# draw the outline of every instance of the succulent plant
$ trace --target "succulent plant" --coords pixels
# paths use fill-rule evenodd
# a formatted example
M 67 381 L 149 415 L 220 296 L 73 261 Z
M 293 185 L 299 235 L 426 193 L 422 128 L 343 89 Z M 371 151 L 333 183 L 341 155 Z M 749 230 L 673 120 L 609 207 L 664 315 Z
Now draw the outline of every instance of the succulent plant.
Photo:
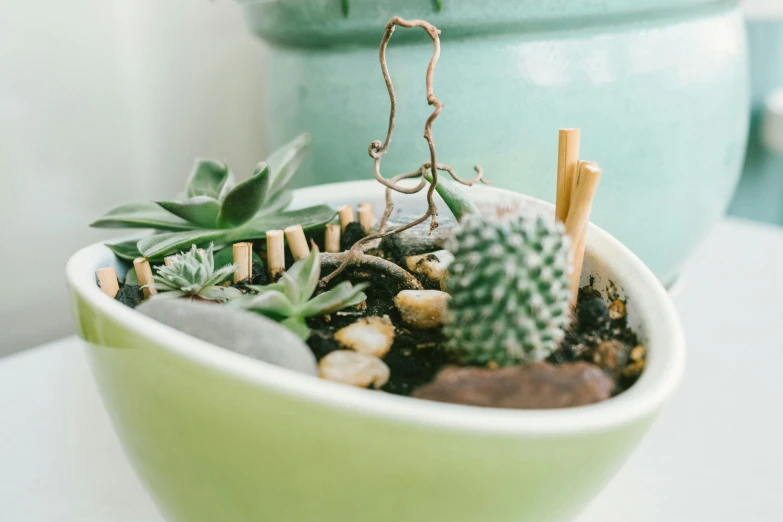
M 312 296 L 318 284 L 321 267 L 318 249 L 314 244 L 309 255 L 293 264 L 277 283 L 261 286 L 249 286 L 256 294 L 249 294 L 230 301 L 227 305 L 259 313 L 280 322 L 305 340 L 311 331 L 304 320 L 309 317 L 324 315 L 361 303 L 367 298 L 363 291 L 367 285 L 363 283 L 355 286 L 346 281 L 340 283 L 333 288 L 314 297 Z
M 462 221 L 448 247 L 456 257 L 449 269 L 452 275 L 445 286 L 452 293 L 447 321 L 444 331 L 447 339 L 446 345 L 463 363 L 485 365 L 491 363 L 503 366 L 540 361 L 556 349 L 570 320 L 569 314 L 571 257 L 569 241 L 561 224 L 540 215 L 519 215 L 488 219 L 471 214 Z
M 206 250 L 198 249 L 196 245 L 192 245 L 190 250 L 171 257 L 171 262 L 169 266 L 161 266 L 156 268 L 157 274 L 153 277 L 155 289 L 159 292 L 154 299 L 188 297 L 214 301 L 224 301 L 241 296 L 241 291 L 231 287 L 217 286 L 224 280 L 236 271 L 237 266 L 232 264 L 215 270 L 212 244 Z
M 323 225 L 334 217 L 336 211 L 324 205 L 293 211 L 285 211 L 293 194 L 286 187 L 302 160 L 310 141 L 309 135 L 303 134 L 276 151 L 264 162 L 258 163 L 252 176 L 242 183 L 236 184 L 232 173 L 224 162 L 205 159 L 197 160 L 188 182 L 184 200 L 130 203 L 114 208 L 90 226 L 101 228 L 134 228 L 155 229 L 161 232 L 136 241 L 107 244 L 117 256 L 129 261 L 141 255 L 158 261 L 164 256 L 175 253 L 194 244 L 202 248 L 211 243 L 226 245 L 236 242 L 264 238 L 267 230 L 280 229 L 300 223 L 306 231 Z

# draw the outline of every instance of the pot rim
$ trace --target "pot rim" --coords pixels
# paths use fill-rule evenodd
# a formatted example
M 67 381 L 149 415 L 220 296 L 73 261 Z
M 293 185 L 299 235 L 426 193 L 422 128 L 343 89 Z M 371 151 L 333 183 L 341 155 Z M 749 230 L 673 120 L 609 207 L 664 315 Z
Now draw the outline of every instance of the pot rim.
M 625 392 L 600 403 L 570 408 L 549 410 L 514 410 L 449 404 L 369 391 L 331 382 L 251 359 L 190 336 L 147 317 L 106 296 L 95 283 L 95 269 L 114 263 L 114 254 L 102 243 L 97 243 L 77 251 L 66 264 L 66 276 L 69 288 L 89 305 L 156 346 L 176 356 L 256 386 L 328 407 L 387 421 L 455 431 L 488 434 L 558 436 L 608 431 L 654 415 L 673 392 L 682 376 L 685 359 L 684 335 L 675 309 L 666 291 L 651 271 L 628 249 L 605 231 L 590 223 L 588 233 L 589 251 L 622 278 L 621 287 L 635 303 L 648 334 L 648 363 L 639 380 Z M 294 203 L 303 200 L 320 201 L 337 198 L 346 200 L 367 198 L 368 189 L 381 190 L 375 180 L 320 185 L 296 190 Z M 529 196 L 492 188 L 483 190 L 498 191 L 552 208 L 550 204 Z

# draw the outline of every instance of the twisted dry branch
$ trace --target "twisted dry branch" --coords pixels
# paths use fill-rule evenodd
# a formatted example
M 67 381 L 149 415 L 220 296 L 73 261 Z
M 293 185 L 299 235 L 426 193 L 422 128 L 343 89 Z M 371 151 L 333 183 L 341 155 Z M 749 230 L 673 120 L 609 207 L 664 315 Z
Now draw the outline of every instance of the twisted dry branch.
M 430 233 L 438 226 L 436 219 L 438 212 L 434 199 L 434 195 L 438 182 L 438 170 L 446 172 L 457 182 L 463 185 L 470 186 L 480 181 L 486 183 L 481 167 L 475 166 L 476 176 L 468 181 L 458 177 L 451 166 L 437 163 L 435 143 L 432 134 L 432 124 L 443 109 L 443 103 L 434 95 L 433 84 L 434 70 L 440 55 L 440 30 L 428 22 L 421 20 L 405 20 L 395 16 L 386 25 L 379 51 L 379 57 L 381 68 L 390 99 L 390 110 L 388 127 L 386 137 L 383 143 L 379 140 L 373 141 L 369 146 L 368 152 L 374 161 L 374 175 L 376 180 L 386 187 L 386 206 L 377 233 L 369 235 L 356 242 L 346 254 L 339 267 L 320 281 L 323 287 L 346 268 L 369 244 L 385 237 L 399 233 L 430 220 Z M 430 155 L 430 161 L 425 163 L 416 171 L 397 175 L 389 179 L 384 178 L 380 169 L 382 158 L 389 149 L 394 129 L 397 103 L 393 85 L 387 64 L 386 50 L 397 25 L 406 28 L 421 27 L 432 38 L 434 50 L 426 71 L 426 93 L 427 103 L 434 108 L 424 125 L 424 137 L 428 144 Z M 427 210 L 420 218 L 390 231 L 385 230 L 394 206 L 391 193 L 414 194 L 420 192 L 427 184 Z M 413 187 L 400 186 L 399 181 L 420 177 L 421 181 Z M 427 171 L 431 173 L 432 181 L 428 183 L 424 176 Z

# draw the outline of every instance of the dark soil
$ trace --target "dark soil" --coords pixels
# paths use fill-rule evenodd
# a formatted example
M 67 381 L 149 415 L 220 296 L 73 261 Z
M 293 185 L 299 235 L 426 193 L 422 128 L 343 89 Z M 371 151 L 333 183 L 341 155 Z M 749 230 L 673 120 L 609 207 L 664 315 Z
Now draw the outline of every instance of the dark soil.
M 616 371 L 604 367 L 604 371 L 614 378 L 616 383 L 614 395 L 626 390 L 636 381 L 643 368 L 643 363 L 638 371 L 626 371 L 626 364 L 631 365 L 635 361 L 629 361 L 629 353 L 640 344 L 638 337 L 634 331 L 629 328 L 626 317 L 610 319 L 609 308 L 599 291 L 590 286 L 584 286 L 579 291 L 575 313 L 576 319 L 572 324 L 559 350 L 551 355 L 547 361 L 558 364 L 581 361 L 596 363 L 602 360 L 598 348 L 605 342 L 615 340 L 621 342 L 616 345 L 619 351 L 625 352 L 617 354 L 624 366 Z
M 361 225 L 357 222 L 351 222 L 346 227 L 341 236 L 341 250 L 348 250 L 358 241 L 365 237 L 366 235 Z
M 119 290 L 115 297 L 116 300 L 132 308 L 134 308 L 143 302 L 144 298 L 142 288 L 138 285 L 134 285 L 124 284 Z

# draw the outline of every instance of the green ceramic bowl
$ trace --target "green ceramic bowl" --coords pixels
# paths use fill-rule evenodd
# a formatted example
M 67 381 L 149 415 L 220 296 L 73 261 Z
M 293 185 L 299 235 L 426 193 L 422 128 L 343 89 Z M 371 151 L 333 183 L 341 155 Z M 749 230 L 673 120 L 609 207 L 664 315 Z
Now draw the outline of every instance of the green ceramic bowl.
M 511 411 L 442 404 L 362 390 L 331 383 L 252 360 L 185 335 L 141 315 L 106 297 L 95 284 L 94 271 L 102 266 L 117 265 L 109 249 L 97 244 L 74 254 L 67 267 L 67 277 L 80 330 L 106 408 L 134 468 L 169 522 L 247 522 L 254 521 L 317 522 L 477 522 L 559 521 L 572 519 L 612 476 L 644 434 L 681 377 L 684 361 L 683 335 L 670 298 L 650 270 L 626 248 L 600 229 L 590 226 L 584 277 L 594 276 L 596 286 L 602 290 L 612 282 L 628 300 L 629 319 L 648 345 L 649 364 L 636 385 L 616 398 L 591 406 L 549 411 Z M 380 210 L 384 192 L 375 182 L 352 182 L 299 190 L 294 204 L 374 202 Z M 491 189 L 474 189 L 477 201 L 515 200 L 526 206 L 552 208 L 539 200 Z M 399 196 L 398 207 L 422 208 L 421 196 Z

